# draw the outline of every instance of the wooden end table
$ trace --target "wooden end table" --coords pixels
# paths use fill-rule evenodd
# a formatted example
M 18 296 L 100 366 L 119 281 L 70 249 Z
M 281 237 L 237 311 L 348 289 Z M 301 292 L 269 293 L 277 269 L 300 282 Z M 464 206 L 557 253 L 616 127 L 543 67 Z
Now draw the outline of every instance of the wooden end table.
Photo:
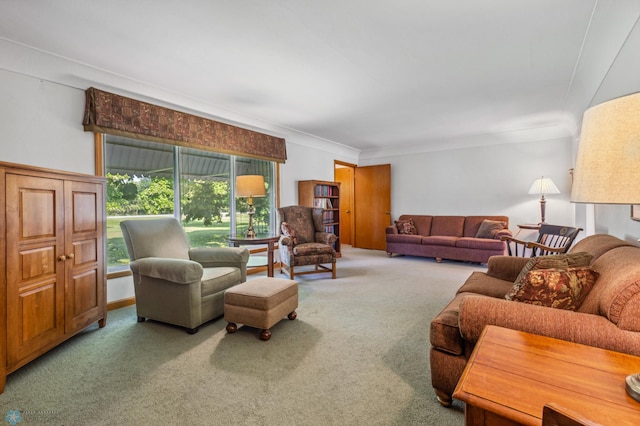
M 640 425 L 640 403 L 632 399 L 625 391 L 625 376 L 640 372 L 640 357 L 493 326 L 487 326 L 480 338 L 453 395 L 457 399 L 465 402 L 465 425 L 540 425 L 544 404 L 553 403 L 579 414 L 589 421 L 606 425 Z
M 231 246 L 238 247 L 241 245 L 267 245 L 267 277 L 274 277 L 274 249 L 275 243 L 279 240 L 279 236 L 268 236 L 270 237 L 256 238 L 235 237 L 231 237 L 227 240 Z

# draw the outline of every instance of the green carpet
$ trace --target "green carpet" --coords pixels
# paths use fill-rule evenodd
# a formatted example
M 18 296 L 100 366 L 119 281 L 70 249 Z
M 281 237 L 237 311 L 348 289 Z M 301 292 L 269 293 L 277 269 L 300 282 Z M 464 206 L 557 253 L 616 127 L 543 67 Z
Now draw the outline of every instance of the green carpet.
M 230 336 L 225 331 L 225 320 L 221 318 L 202 326 L 197 334 L 189 335 L 182 329 L 151 321 L 136 323 L 135 306 L 111 311 L 105 329 L 93 326 L 9 376 L 4 394 L 0 395 L 0 414 L 19 409 L 22 420 L 17 424 L 78 425 L 458 425 L 464 424 L 462 403 L 457 402 L 449 409 L 439 406 L 430 384 L 428 351 L 429 322 L 451 298 L 467 276 L 482 267 L 456 262 L 437 263 L 429 259 L 406 257 L 387 258 L 385 252 L 346 248 L 338 262 L 338 278 L 332 281 L 329 274 L 300 276 L 298 319 L 291 321 L 285 319 L 272 328 L 273 336 L 268 342 L 259 340 L 258 330 L 244 326 Z

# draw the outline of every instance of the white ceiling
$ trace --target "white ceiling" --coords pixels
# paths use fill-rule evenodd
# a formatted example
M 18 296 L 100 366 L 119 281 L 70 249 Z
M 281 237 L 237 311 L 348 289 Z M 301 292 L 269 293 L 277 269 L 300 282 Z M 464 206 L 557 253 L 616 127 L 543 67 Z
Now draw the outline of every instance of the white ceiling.
M 175 94 L 237 114 L 330 140 L 364 152 L 382 148 L 415 146 L 480 135 L 553 129 L 570 134 L 575 128 L 576 114 L 567 107 L 575 72 L 597 0 L 125 0 L 93 1 L 63 0 L 0 0 L 0 38 Z

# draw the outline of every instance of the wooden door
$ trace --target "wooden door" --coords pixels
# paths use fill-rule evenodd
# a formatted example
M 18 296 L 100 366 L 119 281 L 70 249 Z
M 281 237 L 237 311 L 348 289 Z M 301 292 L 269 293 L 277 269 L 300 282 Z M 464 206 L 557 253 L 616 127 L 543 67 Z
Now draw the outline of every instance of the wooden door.
M 371 249 L 386 250 L 385 228 L 391 223 L 391 183 L 390 164 L 359 167 L 355 167 L 354 186 L 355 223 L 354 238 L 354 247 Z
M 340 183 L 340 227 L 341 225 L 340 234 L 341 243 L 344 244 L 353 245 L 353 215 L 352 213 L 354 208 L 353 201 L 353 191 L 354 167 L 335 167 L 335 180 Z
M 62 256 L 64 252 L 64 196 L 62 180 L 27 176 L 12 174 L 6 174 L 6 212 L 7 288 L 7 368 L 9 372 L 27 357 L 33 358 L 43 352 L 41 349 L 54 343 L 64 334 L 64 300 L 65 262 Z
M 65 251 L 67 270 L 67 289 L 65 297 L 65 311 L 66 315 L 65 328 L 66 333 L 73 333 L 82 329 L 99 319 L 101 328 L 105 323 L 103 314 L 106 300 L 103 269 L 104 255 L 102 240 L 104 217 L 102 206 L 103 190 L 100 184 L 85 182 L 66 181 L 65 186 L 66 209 L 65 214 Z

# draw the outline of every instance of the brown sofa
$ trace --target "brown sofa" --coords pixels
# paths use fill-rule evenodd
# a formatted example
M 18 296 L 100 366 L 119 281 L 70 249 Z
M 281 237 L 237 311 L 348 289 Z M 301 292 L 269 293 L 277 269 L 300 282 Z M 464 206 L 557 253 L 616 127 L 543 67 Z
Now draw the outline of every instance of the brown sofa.
M 419 215 L 401 215 L 396 222 L 405 222 L 411 219 L 415 227 L 416 234 L 401 234 L 396 224 L 386 228 L 386 253 L 390 257 L 394 254 L 418 256 L 434 258 L 439 262 L 446 259 L 482 263 L 486 263 L 491 256 L 505 254 L 506 244 L 500 237 L 513 235 L 508 228 L 508 216 L 442 216 Z M 504 228 L 495 234 L 492 238 L 476 238 L 477 233 L 484 220 L 504 222 Z
M 430 336 L 430 361 L 432 385 L 441 404 L 447 406 L 452 402 L 452 394 L 483 328 L 487 325 L 494 325 L 640 356 L 640 247 L 609 235 L 599 234 L 587 237 L 575 244 L 569 252 L 574 254 L 586 252 L 594 256 L 588 265 L 600 274 L 593 287 L 576 311 L 566 310 L 507 300 L 505 296 L 513 286 L 514 281 L 529 259 L 505 256 L 497 256 L 489 259 L 487 272 L 473 272 L 457 292 L 455 298 L 431 321 Z

